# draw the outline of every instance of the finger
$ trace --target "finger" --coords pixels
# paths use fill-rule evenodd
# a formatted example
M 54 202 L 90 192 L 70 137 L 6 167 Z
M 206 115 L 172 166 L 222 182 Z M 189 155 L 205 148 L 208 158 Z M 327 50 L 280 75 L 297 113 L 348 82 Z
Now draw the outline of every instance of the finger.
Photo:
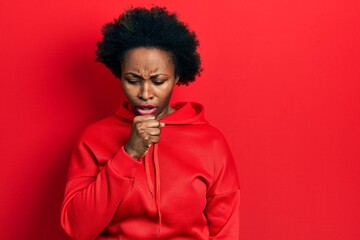
M 160 137 L 158 136 L 150 136 L 149 140 L 148 141 L 149 144 L 152 145 L 150 144 L 155 144 L 159 142 L 160 141 Z
M 151 141 L 149 140 L 153 137 L 159 137 L 161 133 L 161 130 L 157 128 L 150 128 L 152 129 L 147 129 L 147 130 L 141 133 L 141 138 L 146 142 Z
M 136 129 L 137 129 L 139 133 L 144 133 L 145 132 L 144 129 L 142 122 L 138 122 L 137 124 L 136 122 Z
M 133 121 L 134 123 L 141 122 L 151 119 L 155 119 L 155 116 L 153 115 L 139 115 L 135 117 Z
M 149 128 L 160 128 L 161 124 L 159 121 L 152 119 L 148 119 L 150 120 L 147 120 L 143 122 L 142 123 L 143 126 Z
M 145 131 L 151 136 L 159 136 L 161 132 L 159 128 L 149 128 Z
M 138 123 L 137 125 L 137 129 L 140 134 L 142 134 L 146 133 L 150 135 L 158 135 L 160 134 L 160 130 L 159 126 L 156 126 L 156 124 L 157 123 L 149 123 L 149 124 L 145 122 L 146 123 Z M 157 124 L 157 125 L 161 125 L 159 124 Z
M 154 136 L 148 135 L 147 134 L 146 139 L 143 140 L 143 144 L 145 145 L 143 145 L 146 150 L 151 147 L 152 144 L 155 144 L 159 142 L 160 141 L 160 137 L 158 136 Z
M 139 115 L 141 116 L 136 116 L 133 121 L 133 126 L 134 124 L 137 128 L 138 130 L 143 124 L 143 123 L 147 121 L 148 120 L 154 119 L 155 117 L 151 115 Z

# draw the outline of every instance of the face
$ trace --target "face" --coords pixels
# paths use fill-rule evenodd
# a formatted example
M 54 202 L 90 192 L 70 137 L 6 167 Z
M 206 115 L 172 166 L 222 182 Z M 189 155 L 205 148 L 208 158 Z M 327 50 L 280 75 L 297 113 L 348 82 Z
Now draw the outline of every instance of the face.
M 155 48 L 146 48 L 140 47 L 127 51 L 121 64 L 122 75 L 121 73 L 121 79 L 122 87 L 126 96 L 131 104 L 135 114 L 138 115 L 155 115 L 157 119 L 161 119 L 174 111 L 169 104 L 173 89 L 180 77 L 175 76 L 175 68 L 170 55 L 168 52 Z

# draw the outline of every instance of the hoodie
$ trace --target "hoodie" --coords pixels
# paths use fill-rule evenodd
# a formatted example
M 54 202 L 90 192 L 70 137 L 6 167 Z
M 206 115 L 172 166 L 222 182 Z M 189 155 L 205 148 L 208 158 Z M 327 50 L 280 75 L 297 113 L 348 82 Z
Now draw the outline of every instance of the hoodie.
M 129 136 L 134 115 L 126 101 L 114 115 L 91 125 L 84 130 L 73 152 L 70 163 L 63 204 L 61 210 L 61 225 L 70 236 L 77 240 L 95 240 L 129 239 L 133 240 L 156 239 L 202 240 L 215 239 L 239 239 L 239 207 L 240 195 L 236 169 L 233 158 L 223 135 L 206 121 L 202 105 L 195 103 L 177 103 L 171 106 L 176 110 L 161 120 L 167 125 L 161 129 L 160 142 L 151 146 L 143 158 L 135 160 L 125 152 L 124 148 Z

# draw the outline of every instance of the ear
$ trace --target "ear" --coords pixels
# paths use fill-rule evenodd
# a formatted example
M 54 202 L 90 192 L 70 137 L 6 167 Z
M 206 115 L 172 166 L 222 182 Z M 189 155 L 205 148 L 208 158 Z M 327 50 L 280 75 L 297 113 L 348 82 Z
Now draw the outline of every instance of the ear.
M 179 80 L 179 78 L 181 77 L 177 76 L 175 78 L 175 84 L 177 84 Z

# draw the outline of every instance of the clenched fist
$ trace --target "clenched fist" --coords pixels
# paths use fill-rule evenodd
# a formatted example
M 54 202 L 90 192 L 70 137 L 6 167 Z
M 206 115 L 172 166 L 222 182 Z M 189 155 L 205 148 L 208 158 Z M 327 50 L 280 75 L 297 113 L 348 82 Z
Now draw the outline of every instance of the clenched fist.
M 134 118 L 130 135 L 130 137 L 124 148 L 129 155 L 135 159 L 139 159 L 144 156 L 152 144 L 158 143 L 160 140 L 160 136 L 161 128 L 165 126 L 165 123 L 159 121 L 155 119 L 155 116 L 151 115 L 139 115 Z

